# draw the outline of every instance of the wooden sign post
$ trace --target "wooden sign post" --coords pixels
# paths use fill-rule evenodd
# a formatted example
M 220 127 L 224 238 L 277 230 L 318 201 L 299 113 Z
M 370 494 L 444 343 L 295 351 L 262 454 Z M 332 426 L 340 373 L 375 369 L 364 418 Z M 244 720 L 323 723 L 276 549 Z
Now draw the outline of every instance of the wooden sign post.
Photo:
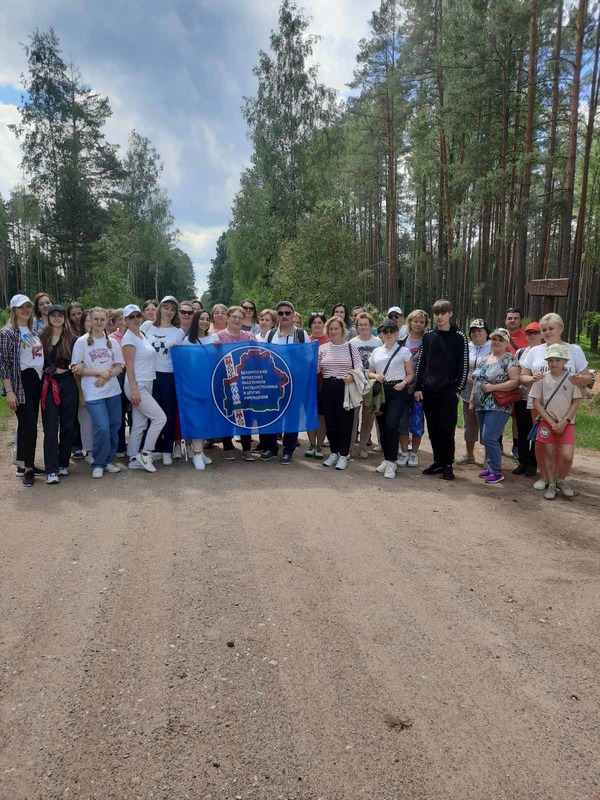
M 556 278 L 552 279 L 535 279 L 526 284 L 525 288 L 529 295 L 534 296 L 543 296 L 543 314 L 552 313 L 555 309 L 554 305 L 556 297 L 567 297 L 569 292 L 569 279 L 565 278 Z

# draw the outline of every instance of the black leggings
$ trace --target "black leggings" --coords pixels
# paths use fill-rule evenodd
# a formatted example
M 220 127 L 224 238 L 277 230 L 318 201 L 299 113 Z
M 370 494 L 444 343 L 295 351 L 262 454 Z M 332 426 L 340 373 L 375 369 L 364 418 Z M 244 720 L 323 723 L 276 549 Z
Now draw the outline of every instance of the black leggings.
M 324 378 L 321 393 L 327 436 L 329 440 L 331 453 L 336 453 L 346 458 L 349 454 L 352 437 L 355 409 L 347 410 L 343 407 L 345 388 L 345 384 L 342 379 L 332 378 Z
M 36 370 L 32 368 L 21 371 L 21 378 L 25 395 L 25 403 L 17 406 L 16 413 L 18 421 L 17 434 L 17 461 L 22 461 L 26 469 L 33 469 L 37 440 L 37 429 L 41 391 L 41 380 Z

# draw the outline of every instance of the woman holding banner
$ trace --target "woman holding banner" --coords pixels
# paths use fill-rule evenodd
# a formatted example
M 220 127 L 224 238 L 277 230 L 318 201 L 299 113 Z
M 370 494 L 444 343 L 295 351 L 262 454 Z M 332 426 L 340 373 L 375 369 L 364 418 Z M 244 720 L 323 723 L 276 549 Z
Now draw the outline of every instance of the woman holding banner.
M 227 310 L 227 324 L 225 329 L 217 333 L 218 340 L 222 343 L 231 343 L 245 341 L 256 341 L 256 337 L 252 333 L 242 330 L 242 326 L 244 322 L 245 312 L 241 306 L 233 306 Z M 242 446 L 242 460 L 252 462 L 254 461 L 251 450 L 252 444 L 252 440 L 250 435 L 242 435 L 240 438 Z M 232 437 L 223 437 L 223 449 L 224 459 L 230 461 L 235 460 L 235 449 Z

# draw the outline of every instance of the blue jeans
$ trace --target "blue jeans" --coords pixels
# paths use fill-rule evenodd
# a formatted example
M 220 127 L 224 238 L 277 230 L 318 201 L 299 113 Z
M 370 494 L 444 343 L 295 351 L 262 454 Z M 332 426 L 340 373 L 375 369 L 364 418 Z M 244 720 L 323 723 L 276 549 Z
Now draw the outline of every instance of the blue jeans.
M 117 451 L 119 430 L 121 426 L 121 394 L 109 398 L 90 401 L 86 401 L 86 407 L 92 420 L 93 430 L 93 467 L 104 467 L 114 460 Z
M 502 471 L 501 457 L 502 451 L 499 440 L 510 416 L 508 413 L 495 410 L 477 410 L 476 414 L 480 431 L 487 454 L 491 472 L 498 473 Z

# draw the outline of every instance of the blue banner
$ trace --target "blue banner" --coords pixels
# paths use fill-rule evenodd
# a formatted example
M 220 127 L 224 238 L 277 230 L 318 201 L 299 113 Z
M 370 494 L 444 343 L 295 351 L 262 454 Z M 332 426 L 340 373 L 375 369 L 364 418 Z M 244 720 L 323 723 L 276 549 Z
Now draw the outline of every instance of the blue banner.
M 281 433 L 318 429 L 317 399 L 316 395 L 318 343 L 275 346 L 254 342 L 215 345 L 184 345 L 173 347 L 172 352 L 181 429 L 183 438 L 210 439 L 250 433 Z

